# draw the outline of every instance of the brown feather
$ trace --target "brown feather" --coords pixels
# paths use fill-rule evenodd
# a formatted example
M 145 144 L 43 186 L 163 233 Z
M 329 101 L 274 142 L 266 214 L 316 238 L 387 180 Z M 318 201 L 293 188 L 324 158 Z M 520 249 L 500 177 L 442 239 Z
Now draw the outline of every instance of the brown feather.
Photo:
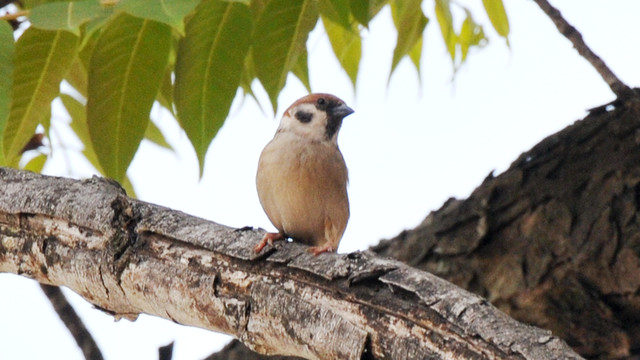
M 275 137 L 265 148 L 260 157 L 257 176 L 257 187 L 261 203 L 268 217 L 277 229 L 288 236 L 307 244 L 317 246 L 323 246 L 328 243 L 336 249 L 343 234 L 349 217 L 349 206 L 346 187 L 348 179 L 347 169 L 343 158 L 337 146 L 329 142 L 307 142 L 292 134 L 283 133 Z

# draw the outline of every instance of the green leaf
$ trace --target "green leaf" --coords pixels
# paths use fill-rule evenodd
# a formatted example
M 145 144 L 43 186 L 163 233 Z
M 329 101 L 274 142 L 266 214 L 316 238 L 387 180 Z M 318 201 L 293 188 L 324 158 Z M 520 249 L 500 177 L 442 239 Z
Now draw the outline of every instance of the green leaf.
M 86 119 L 86 109 L 84 105 L 70 95 L 64 93 L 60 95 L 62 102 L 70 116 L 71 120 L 70 126 L 84 147 L 82 153 L 85 157 L 97 171 L 103 174 L 104 173 L 93 148 L 90 137 Z
M 9 116 L 12 83 L 13 61 L 15 46 L 13 35 L 13 31 L 10 25 L 5 21 L 1 21 L 0 24 L 0 166 L 6 165 L 4 154 L 2 150 L 2 141 L 4 129 Z
M 333 51 L 342 67 L 346 72 L 352 83 L 355 88 L 362 51 L 362 45 L 360 35 L 356 28 L 347 29 L 325 17 L 322 17 L 324 27 L 330 41 Z
M 84 37 L 89 36 L 89 39 L 82 39 L 80 50 L 75 58 L 65 79 L 73 87 L 86 99 L 87 98 L 88 76 L 88 71 L 90 64 L 91 56 L 99 36 L 99 32 L 94 32 L 89 35 L 85 31 Z
M 370 21 L 390 0 L 350 0 L 350 5 L 351 13 L 356 20 L 367 28 Z
M 195 150 L 199 161 L 201 176 L 207 149 L 228 115 L 230 107 L 240 85 L 246 56 L 249 48 L 252 23 L 250 9 L 241 3 L 210 0 L 203 0 L 186 25 L 186 36 L 180 41 L 176 63 L 174 98 L 179 120 Z
M 21 150 L 35 132 L 36 127 L 41 121 L 51 102 L 59 93 L 59 86 L 69 69 L 77 51 L 78 37 L 66 31 L 47 31 L 29 27 L 23 34 L 16 43 L 15 66 L 13 77 L 13 91 L 9 117 L 3 137 L 3 148 L 5 157 L 9 165 L 17 166 Z
M 144 138 L 148 140 L 161 147 L 165 148 L 169 150 L 173 150 L 172 146 L 167 142 L 165 137 L 158 127 L 152 122 L 154 121 L 149 121 L 148 126 L 145 132 Z
M 320 0 L 318 4 L 320 13 L 322 17 L 340 25 L 346 29 L 350 30 L 352 29 L 351 18 L 351 12 L 350 5 L 348 1 L 340 0 Z
M 86 98 L 87 94 L 87 76 L 88 78 L 87 70 L 80 59 L 77 56 L 72 63 L 70 69 L 65 78 L 66 81 L 76 90 L 84 97 Z
M 71 119 L 70 126 L 83 145 L 85 149 L 89 149 L 90 152 L 95 153 L 92 145 L 86 118 L 86 106 L 68 94 L 64 93 L 60 94 L 60 98 L 65 108 Z M 97 156 L 92 157 L 97 161 L 90 161 L 97 169 L 101 169 L 97 160 Z
M 160 90 L 157 97 L 158 102 L 174 116 L 174 118 L 177 117 L 174 110 L 173 103 L 173 94 L 172 71 L 171 66 L 169 66 L 166 71 L 162 82 Z
M 38 173 L 42 172 L 42 170 L 48 158 L 47 155 L 43 154 L 38 154 L 33 158 L 25 165 L 23 169 L 26 170 Z
M 123 180 L 127 169 L 143 137 L 149 121 L 149 113 L 158 93 L 167 66 L 171 44 L 171 28 L 158 22 L 136 18 L 126 14 L 121 14 L 112 20 L 103 31 L 96 44 L 91 58 L 88 79 L 87 123 L 93 146 L 105 175 L 119 181 Z
M 101 30 L 105 28 L 108 22 L 105 22 L 98 30 L 88 33 L 87 31 L 83 31 L 83 37 L 88 37 L 88 39 L 83 39 L 80 49 L 78 53 L 78 58 L 88 72 L 88 68 L 89 70 L 92 55 L 95 47 L 101 35 Z
M 254 62 L 257 76 L 268 94 L 275 112 L 277 112 L 277 98 L 280 91 L 284 86 L 289 72 L 294 68 L 299 57 L 306 49 L 306 43 L 309 33 L 314 27 L 318 19 L 317 0 L 271 0 L 262 12 L 254 31 L 253 57 L 260 60 Z
M 251 0 L 250 3 L 249 7 L 251 11 L 252 17 L 252 19 L 256 20 L 259 19 L 268 2 L 272 0 Z
M 80 48 L 84 51 L 87 46 L 92 49 L 95 44 L 97 38 L 99 34 L 104 27 L 111 19 L 114 12 L 113 7 L 108 7 L 103 10 L 103 15 L 92 19 L 87 22 L 88 23 L 82 25 L 81 30 L 82 35 L 81 40 Z M 93 45 L 88 45 L 92 42 L 93 42 Z
M 20 3 L 22 4 L 22 8 L 25 9 L 31 9 L 36 7 L 37 6 L 50 2 L 62 1 L 64 0 L 21 0 Z
M 419 73 L 420 73 L 420 63 L 422 54 L 422 50 L 423 40 L 422 38 L 418 40 L 418 41 L 414 46 L 409 53 L 409 56 L 414 65 Z M 421 79 L 421 77 L 418 78 Z
M 454 30 L 453 25 L 453 21 L 451 12 L 450 7 L 450 0 L 435 0 L 435 9 L 436 17 L 439 23 L 444 42 L 452 60 L 452 62 L 455 62 L 456 55 L 456 51 L 457 37 Z
M 253 59 L 253 52 L 250 48 L 245 58 L 243 71 L 242 75 L 241 86 L 247 90 L 251 90 L 251 84 L 257 77 L 254 71 L 255 67 Z
M 397 41 L 393 56 L 390 77 L 393 73 L 401 59 L 413 52 L 416 57 L 414 49 L 417 45 L 421 47 L 421 42 L 424 30 L 428 22 L 428 20 L 422 11 L 420 7 L 422 0 L 396 0 L 391 5 L 392 13 L 392 17 L 397 30 Z M 413 59 L 414 64 L 419 64 L 419 56 L 418 59 Z M 418 65 L 416 70 L 420 71 Z
M 99 0 L 82 0 L 84 1 L 61 2 L 46 3 L 35 7 L 29 12 L 29 20 L 33 26 L 46 30 L 62 30 L 69 31 L 79 36 L 80 34 L 80 26 L 85 23 L 97 17 L 104 16 L 106 12 Z
M 462 25 L 461 30 L 459 36 L 459 42 L 461 50 L 461 63 L 464 63 L 468 54 L 469 48 L 473 46 L 478 46 L 485 39 L 484 34 L 482 27 L 477 24 L 473 19 L 470 12 L 467 10 L 466 12 L 467 16 Z
M 51 125 L 52 109 L 52 105 L 50 102 L 41 116 L 39 123 L 39 124 L 43 126 L 45 134 L 48 138 Z
M 81 141 L 86 147 L 91 145 L 88 127 L 86 124 L 86 110 L 85 105 L 70 95 L 62 92 L 59 96 L 63 104 L 71 119 L 71 127 Z
M 300 80 L 305 87 L 308 92 L 311 92 L 308 64 L 308 55 L 305 47 L 305 51 L 300 54 L 294 67 L 292 70 L 293 74 Z
M 509 23 L 505 8 L 502 0 L 483 0 L 483 4 L 489 18 L 494 28 L 499 35 L 506 38 L 509 36 L 510 29 Z
M 244 69 L 240 85 L 243 91 L 244 95 L 247 95 L 254 99 L 254 100 L 264 115 L 266 113 L 260 102 L 255 95 L 252 89 L 252 84 L 256 77 L 254 70 L 253 57 L 251 49 L 249 49 L 248 53 L 245 59 L 244 65 Z
M 184 35 L 184 19 L 196 6 L 201 1 L 197 0 L 120 0 L 114 8 L 117 10 L 123 11 L 131 15 L 144 19 L 152 20 L 166 24 L 177 30 L 180 34 Z

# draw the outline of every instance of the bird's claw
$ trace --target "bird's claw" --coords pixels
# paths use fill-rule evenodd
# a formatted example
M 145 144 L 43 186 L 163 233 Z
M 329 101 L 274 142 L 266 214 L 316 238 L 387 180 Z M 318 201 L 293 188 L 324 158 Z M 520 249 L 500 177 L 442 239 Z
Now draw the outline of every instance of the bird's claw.
M 332 245 L 328 244 L 326 244 L 322 246 L 314 246 L 307 249 L 307 252 L 311 253 L 315 256 L 325 252 L 334 252 L 335 250 Z
M 267 244 L 272 245 L 273 245 L 274 240 L 280 240 L 285 238 L 284 234 L 280 233 L 266 233 L 265 235 L 259 243 L 253 248 L 256 253 L 259 253 Z

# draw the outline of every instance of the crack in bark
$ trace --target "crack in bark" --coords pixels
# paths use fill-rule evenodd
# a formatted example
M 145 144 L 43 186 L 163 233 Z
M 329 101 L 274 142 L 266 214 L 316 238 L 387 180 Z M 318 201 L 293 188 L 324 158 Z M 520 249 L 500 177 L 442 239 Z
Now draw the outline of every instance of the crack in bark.
M 112 222 L 113 227 L 115 230 L 109 243 L 109 247 L 112 253 L 114 269 L 118 279 L 129 263 L 131 253 L 135 248 L 140 246 L 138 233 L 136 230 L 141 214 L 122 197 L 117 197 L 111 204 L 114 216 Z

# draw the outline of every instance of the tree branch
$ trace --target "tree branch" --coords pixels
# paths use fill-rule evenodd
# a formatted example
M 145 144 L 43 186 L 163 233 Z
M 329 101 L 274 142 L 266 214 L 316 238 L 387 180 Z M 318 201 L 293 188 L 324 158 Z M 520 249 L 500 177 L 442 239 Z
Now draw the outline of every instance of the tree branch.
M 30 277 L 44 283 L 67 286 L 100 308 L 116 317 L 134 319 L 141 313 L 156 315 L 182 324 L 196 326 L 232 335 L 258 353 L 289 355 L 312 359 L 419 358 L 579 359 L 578 355 L 548 331 L 518 323 L 481 298 L 428 273 L 413 269 L 399 262 L 375 257 L 372 253 L 326 254 L 316 257 L 306 252 L 306 247 L 295 243 L 280 243 L 256 255 L 251 248 L 265 232 L 249 229 L 233 229 L 175 211 L 128 198 L 118 186 L 99 178 L 82 181 L 44 176 L 0 167 L 0 272 L 10 272 Z
M 631 98 L 634 94 L 633 90 L 621 81 L 609 68 L 600 57 L 593 52 L 584 41 L 582 36 L 579 31 L 565 20 L 561 13 L 546 0 L 534 0 L 538 5 L 550 18 L 556 26 L 560 33 L 564 35 L 573 45 L 580 55 L 586 59 L 596 70 L 601 76 L 618 98 L 624 100 Z
M 173 354 L 174 341 L 164 346 L 161 346 L 158 350 L 159 354 L 158 359 L 161 360 L 172 360 Z
M 485 297 L 502 310 L 520 321 L 550 329 L 583 356 L 593 359 L 617 359 L 637 357 L 640 353 L 640 322 L 628 320 L 637 319 L 640 313 L 640 163 L 640 94 L 625 103 L 615 102 L 592 109 L 587 117 L 548 137 L 521 155 L 507 170 L 495 177 L 491 174 L 465 199 L 451 199 L 414 229 L 404 231 L 393 239 L 381 242 L 373 250 L 381 256 L 393 257 L 411 266 L 425 270 Z
M 64 295 L 59 287 L 43 284 L 39 285 L 49 300 L 58 315 L 68 329 L 83 353 L 86 359 L 103 360 L 102 353 L 88 330 L 87 330 L 82 321 Z

